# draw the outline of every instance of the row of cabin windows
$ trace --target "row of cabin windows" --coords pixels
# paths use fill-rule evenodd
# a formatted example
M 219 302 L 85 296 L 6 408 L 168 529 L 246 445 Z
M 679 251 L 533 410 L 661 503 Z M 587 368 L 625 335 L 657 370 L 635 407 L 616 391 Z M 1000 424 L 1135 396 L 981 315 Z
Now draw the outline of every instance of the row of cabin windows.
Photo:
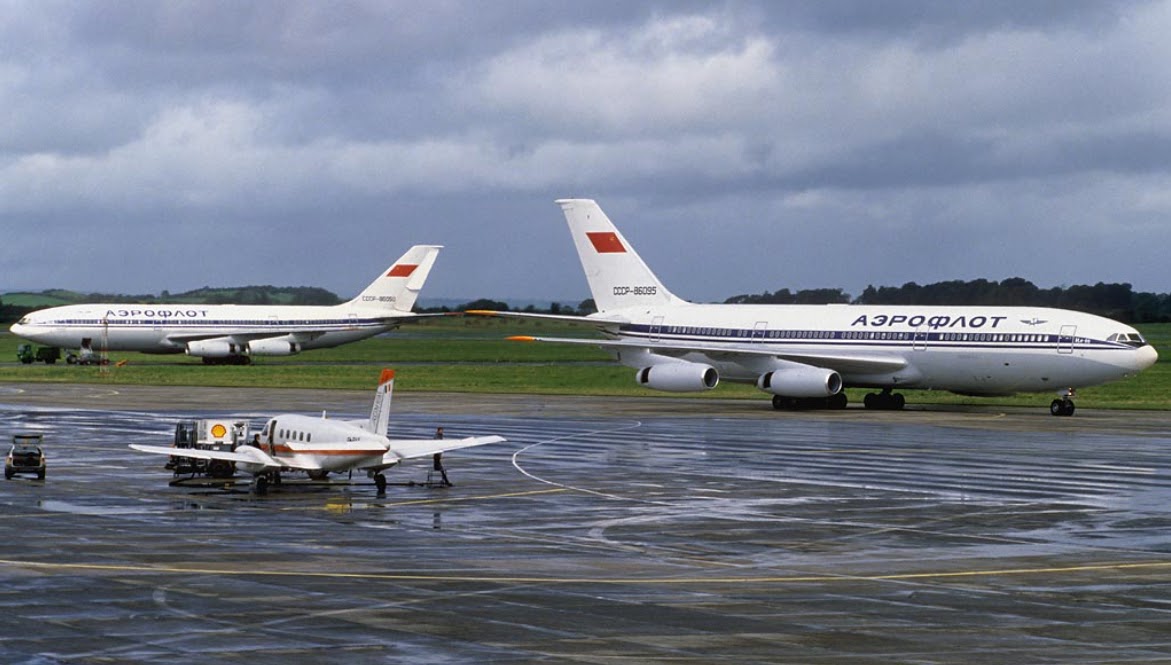
M 67 319 L 48 322 L 49 325 L 92 325 L 96 326 L 109 325 L 149 325 L 162 326 L 166 325 L 185 326 L 237 325 L 242 326 L 264 326 L 269 327 L 319 325 L 352 325 L 364 323 L 380 323 L 380 319 L 360 319 L 356 318 L 344 319 L 314 320 L 224 320 L 180 319 L 120 319 L 114 320 L 92 319 Z
M 295 432 L 291 430 L 281 429 L 278 432 L 278 439 L 289 441 L 311 442 L 311 433 L 299 432 Z
M 848 331 L 842 332 L 809 330 L 801 331 L 773 330 L 773 331 L 756 331 L 756 339 L 833 339 L 860 340 L 928 341 L 927 333 L 900 332 L 894 331 Z M 1050 336 L 1045 334 L 985 333 L 938 333 L 938 340 L 943 341 L 999 342 L 1004 343 L 1038 343 L 1051 342 Z M 668 334 L 733 336 L 747 337 L 753 331 L 730 329 L 667 326 Z

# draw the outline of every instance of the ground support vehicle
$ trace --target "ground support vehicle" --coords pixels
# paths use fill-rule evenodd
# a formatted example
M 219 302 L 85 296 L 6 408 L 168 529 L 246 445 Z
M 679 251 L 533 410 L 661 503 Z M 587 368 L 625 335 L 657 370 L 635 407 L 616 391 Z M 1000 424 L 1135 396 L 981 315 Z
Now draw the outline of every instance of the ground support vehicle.
M 17 348 L 16 354 L 19 361 L 24 364 L 30 364 L 34 362 L 44 362 L 47 364 L 54 364 L 57 360 L 61 358 L 61 349 L 54 347 L 35 347 L 31 344 L 25 343 L 21 343 Z
M 254 442 L 250 433 L 250 427 L 248 422 L 219 419 L 180 420 L 176 425 L 174 443 L 176 454 L 171 457 L 165 468 L 172 470 L 175 476 L 209 476 L 215 478 L 229 478 L 235 474 L 235 464 L 229 461 L 201 459 L 181 456 L 181 449 L 195 449 L 225 451 L 234 451 L 238 446 Z
M 36 474 L 38 479 L 44 480 L 46 476 L 46 458 L 41 444 L 44 436 L 40 434 L 18 434 L 13 436 L 13 444 L 6 458 L 5 465 L 5 479 L 11 479 L 17 474 Z

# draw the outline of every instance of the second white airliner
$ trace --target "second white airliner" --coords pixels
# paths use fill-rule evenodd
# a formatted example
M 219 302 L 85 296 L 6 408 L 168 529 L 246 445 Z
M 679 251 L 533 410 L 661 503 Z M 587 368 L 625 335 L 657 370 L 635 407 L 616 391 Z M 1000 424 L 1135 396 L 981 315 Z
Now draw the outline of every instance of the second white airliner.
M 1049 407 L 1053 415 L 1073 415 L 1075 389 L 1129 377 L 1156 363 L 1157 353 L 1134 328 L 1100 316 L 1068 310 L 1027 307 L 694 304 L 678 298 L 660 282 L 593 199 L 557 200 L 565 215 L 598 311 L 586 318 L 501 312 L 471 312 L 491 315 L 535 317 L 583 322 L 596 326 L 606 339 L 522 337 L 518 340 L 597 345 L 612 351 L 621 363 L 636 369 L 636 382 L 649 388 L 677 392 L 711 390 L 721 379 L 752 384 L 772 396 L 775 409 L 815 406 L 843 409 L 848 403 L 843 386 L 879 389 L 865 396 L 866 408 L 901 409 L 906 401 L 898 389 L 938 389 L 977 397 L 1052 391 L 1058 394 Z
M 253 356 L 289 356 L 306 350 L 332 347 L 360 340 L 388 331 L 406 319 L 418 316 L 411 311 L 442 246 L 414 245 L 355 298 L 337 306 L 202 305 L 186 304 L 83 304 L 55 307 L 32 312 L 11 327 L 12 333 L 43 345 L 67 349 L 79 349 L 83 357 L 98 351 L 133 351 L 158 354 L 183 353 L 202 358 L 205 364 L 247 364 Z

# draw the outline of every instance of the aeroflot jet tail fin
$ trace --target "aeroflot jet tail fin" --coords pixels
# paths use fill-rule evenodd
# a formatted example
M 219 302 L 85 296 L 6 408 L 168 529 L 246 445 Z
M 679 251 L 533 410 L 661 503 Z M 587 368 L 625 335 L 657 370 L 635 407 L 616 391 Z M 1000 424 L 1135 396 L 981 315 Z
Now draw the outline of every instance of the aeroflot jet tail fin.
M 346 305 L 367 308 L 386 309 L 404 313 L 411 311 L 442 246 L 426 245 L 417 245 L 412 247 L 362 292 Z
M 564 199 L 556 201 L 564 213 L 596 305 L 599 312 L 622 308 L 672 305 L 684 302 L 667 290 L 593 199 Z
M 383 369 L 376 392 L 369 421 L 365 426 L 367 430 L 380 435 L 386 435 L 389 422 L 389 418 L 395 373 L 393 369 Z

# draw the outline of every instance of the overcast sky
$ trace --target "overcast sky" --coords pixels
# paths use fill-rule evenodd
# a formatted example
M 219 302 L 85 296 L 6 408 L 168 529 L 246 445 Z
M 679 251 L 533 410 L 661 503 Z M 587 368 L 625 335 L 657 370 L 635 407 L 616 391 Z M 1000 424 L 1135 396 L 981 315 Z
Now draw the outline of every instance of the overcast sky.
M 1127 281 L 1140 291 L 1171 292 L 1171 2 L 812 0 L 808 2 L 393 2 L 0 0 L 0 291 L 56 289 L 133 293 L 252 284 L 320 286 L 350 298 L 414 243 L 444 244 L 423 298 L 551 298 L 574 304 L 590 295 L 555 198 L 595 198 L 671 290 L 696 302 L 779 289 L 841 288 L 856 296 L 867 286 L 1021 276 L 1043 287 Z

